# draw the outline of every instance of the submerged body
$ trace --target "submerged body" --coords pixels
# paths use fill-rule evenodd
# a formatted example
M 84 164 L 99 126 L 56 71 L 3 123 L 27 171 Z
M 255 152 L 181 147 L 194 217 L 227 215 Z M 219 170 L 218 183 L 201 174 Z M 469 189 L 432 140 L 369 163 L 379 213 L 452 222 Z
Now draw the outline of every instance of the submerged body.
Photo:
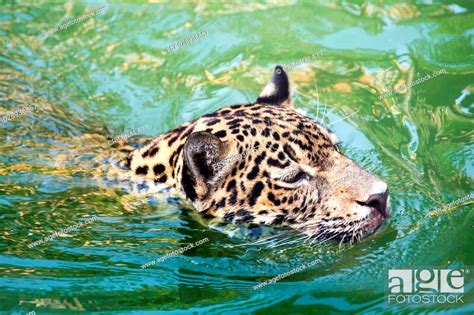
M 337 137 L 329 130 L 320 124 L 296 112 L 291 105 L 288 77 L 282 68 L 277 66 L 271 80 L 264 89 L 255 103 L 225 107 L 213 113 L 206 115 L 159 136 L 148 144 L 132 152 L 125 161 L 126 166 L 135 175 L 146 180 L 164 184 L 182 191 L 200 213 L 221 218 L 229 222 L 288 226 L 317 239 L 338 239 L 351 242 L 373 233 L 388 215 L 388 187 L 383 181 L 361 168 L 353 161 L 344 155 L 339 148 Z

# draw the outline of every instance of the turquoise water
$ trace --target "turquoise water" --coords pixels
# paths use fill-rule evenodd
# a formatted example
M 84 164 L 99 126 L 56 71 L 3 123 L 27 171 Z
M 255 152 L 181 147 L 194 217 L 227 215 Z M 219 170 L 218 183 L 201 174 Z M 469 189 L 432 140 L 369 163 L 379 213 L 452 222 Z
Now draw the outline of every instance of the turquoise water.
M 458 268 L 474 265 L 473 236 L 474 218 L 472 198 L 444 210 L 444 205 L 473 193 L 474 41 L 474 4 L 470 1 L 402 1 L 274 1 L 267 3 L 226 2 L 164 3 L 126 2 L 64 2 L 9 1 L 1 3 L 0 108 L 0 312 L 7 314 L 85 313 L 147 314 L 157 312 L 219 314 L 429 313 L 434 312 L 473 314 L 474 281 L 467 279 L 463 305 L 389 305 L 386 301 L 386 275 L 389 268 Z M 108 178 L 109 165 L 124 154 L 108 140 L 130 131 L 140 130 L 141 136 L 132 137 L 130 143 L 138 143 L 223 106 L 254 101 L 277 64 L 288 65 L 317 54 L 311 60 L 289 70 L 295 107 L 331 126 L 340 139 L 347 155 L 382 178 L 390 185 L 393 218 L 374 235 L 355 245 L 324 244 L 313 248 L 294 241 L 292 231 L 268 228 L 257 231 L 201 218 L 187 204 L 168 193 L 148 195 L 133 194 L 121 183 Z M 256 291 L 252 286 L 320 258 L 320 263 Z M 141 265 L 206 237 L 210 241 L 143 270 Z M 31 243 L 95 216 L 99 219 L 41 245 L 28 247 Z M 46 31 L 105 5 L 105 11 L 47 36 Z M 444 73 L 418 84 L 403 92 L 380 98 L 397 87 L 443 69 Z M 204 37 L 169 53 L 165 48 L 199 32 L 208 32 Z M 10 114 L 28 106 L 32 109 L 15 115 Z

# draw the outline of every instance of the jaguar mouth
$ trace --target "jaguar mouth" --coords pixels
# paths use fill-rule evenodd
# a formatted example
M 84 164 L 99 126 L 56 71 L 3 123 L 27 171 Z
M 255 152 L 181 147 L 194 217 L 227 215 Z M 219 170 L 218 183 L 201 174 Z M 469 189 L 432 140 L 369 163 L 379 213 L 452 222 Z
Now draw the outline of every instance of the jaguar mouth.
M 383 226 L 383 224 L 388 218 L 390 214 L 390 209 L 388 201 L 383 208 L 377 207 L 363 206 L 369 208 L 369 213 L 367 217 L 354 221 L 348 222 L 344 224 L 331 224 L 328 226 L 320 226 L 323 232 L 318 234 L 318 240 L 325 241 L 331 240 L 338 241 L 341 243 L 354 243 L 360 241 L 365 238 L 374 233 Z
M 374 233 L 376 231 L 381 227 L 386 218 L 384 215 L 379 212 L 375 210 L 373 210 L 372 215 L 370 215 L 368 219 L 366 221 L 365 225 L 362 229 L 362 233 L 364 234 L 364 237 Z
M 361 228 L 361 232 L 364 238 L 376 232 L 390 216 L 389 196 L 386 202 L 381 209 L 380 206 L 374 207 L 370 207 L 370 213 L 368 217 L 365 221 L 365 224 Z

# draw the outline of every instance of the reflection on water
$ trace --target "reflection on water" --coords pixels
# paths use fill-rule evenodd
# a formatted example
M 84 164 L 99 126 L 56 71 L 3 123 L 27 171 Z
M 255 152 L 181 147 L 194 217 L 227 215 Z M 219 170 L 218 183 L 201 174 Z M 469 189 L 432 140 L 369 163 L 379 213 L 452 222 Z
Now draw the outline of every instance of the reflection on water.
M 301 4 L 285 1 L 262 4 L 209 3 L 187 4 L 107 4 L 106 11 L 44 38 L 47 30 L 97 7 L 84 3 L 48 4 L 7 2 L 1 10 L 0 101 L 0 226 L 0 310 L 5 312 L 130 311 L 179 309 L 205 313 L 257 311 L 261 313 L 353 311 L 380 312 L 385 309 L 384 284 L 387 269 L 397 266 L 449 266 L 473 265 L 472 238 L 472 199 L 431 216 L 432 211 L 472 192 L 473 162 L 473 118 L 472 5 L 462 3 L 425 5 L 409 2 L 393 4 L 370 3 L 354 4 L 336 1 Z M 275 64 L 290 64 L 321 51 L 320 57 L 290 69 L 295 107 L 330 126 L 342 141 L 346 154 L 387 181 L 391 188 L 393 218 L 381 231 L 357 245 L 325 244 L 321 246 L 306 244 L 294 232 L 278 228 L 233 226 L 200 217 L 171 191 L 158 194 L 132 194 L 123 183 L 108 176 L 111 164 L 122 156 L 126 145 L 109 143 L 127 131 L 140 129 L 146 138 L 130 137 L 132 145 L 226 105 L 253 101 Z M 98 221 L 31 249 L 26 245 L 96 215 Z M 139 267 L 152 259 L 207 237 L 209 242 L 143 270 Z M 254 292 L 253 285 L 320 258 L 319 264 Z M 382 94 L 445 67 L 447 73 L 380 100 Z M 203 30 L 209 35 L 168 54 L 164 48 Z M 32 107 L 36 109 L 11 116 L 12 112 Z M 458 310 L 469 310 L 467 303 Z M 431 311 L 441 307 L 428 306 Z

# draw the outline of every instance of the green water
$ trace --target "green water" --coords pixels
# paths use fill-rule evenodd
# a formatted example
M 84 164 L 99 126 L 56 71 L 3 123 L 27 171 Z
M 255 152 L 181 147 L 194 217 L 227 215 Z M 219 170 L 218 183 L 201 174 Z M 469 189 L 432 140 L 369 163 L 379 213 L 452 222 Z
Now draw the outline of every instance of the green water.
M 473 314 L 474 281 L 466 281 L 463 304 L 391 305 L 386 303 L 385 280 L 388 268 L 457 268 L 474 265 L 474 216 L 472 199 L 436 213 L 435 209 L 473 193 L 474 121 L 474 3 L 470 1 L 396 1 L 319 1 L 297 2 L 280 0 L 263 3 L 201 1 L 194 3 L 150 4 L 138 2 L 74 2 L 2 1 L 0 5 L 0 118 L 26 106 L 37 105 L 33 110 L 5 122 L 0 120 L 0 311 L 4 314 L 40 314 L 85 312 L 135 314 L 162 312 L 216 314 L 254 313 L 259 314 L 421 313 L 438 312 Z M 288 241 L 287 231 L 269 242 L 252 236 L 252 232 L 238 226 L 221 226 L 197 216 L 187 205 L 166 194 L 137 196 L 106 176 L 110 163 L 120 156 L 119 150 L 107 144 L 109 139 L 131 129 L 144 128 L 144 136 L 151 137 L 224 106 L 254 101 L 276 64 L 290 64 L 317 53 L 316 58 L 289 71 L 295 107 L 330 125 L 342 141 L 347 155 L 389 182 L 393 216 L 381 231 L 353 246 L 332 244 L 312 248 Z M 64 236 L 29 249 L 27 245 L 95 215 L 98 220 Z M 139 268 L 143 263 L 207 237 L 209 242 L 148 268 Z M 318 258 L 321 263 L 256 291 L 252 286 Z M 447 72 L 410 88 L 407 92 L 379 98 L 384 92 L 442 69 Z M 105 4 L 105 11 L 46 37 L 46 31 Z M 208 36 L 169 53 L 164 50 L 167 46 L 205 30 Z

